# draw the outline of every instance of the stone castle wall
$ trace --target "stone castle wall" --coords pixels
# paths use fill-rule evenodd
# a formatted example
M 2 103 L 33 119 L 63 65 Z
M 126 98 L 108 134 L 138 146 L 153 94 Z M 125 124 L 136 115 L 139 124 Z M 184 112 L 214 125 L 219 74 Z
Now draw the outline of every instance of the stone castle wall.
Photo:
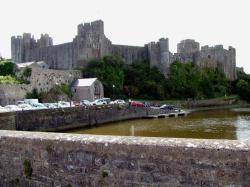
M 4 84 L 0 84 L 0 105 L 3 106 L 15 104 L 18 100 L 22 100 L 26 97 L 26 93 L 29 92 L 31 92 L 32 89 L 31 88 L 29 85 L 22 84 L 18 85 Z
M 156 42 L 152 42 L 142 47 L 138 47 L 119 45 L 113 45 L 111 41 L 104 35 L 104 24 L 102 20 L 92 22 L 78 25 L 78 29 L 76 37 L 69 43 L 53 46 L 53 41 L 48 34 L 42 35 L 40 39 L 36 41 L 31 35 L 26 33 L 22 36 L 12 37 L 11 41 L 12 57 L 13 61 L 18 63 L 30 61 L 45 61 L 51 69 L 72 69 L 86 66 L 89 61 L 100 58 L 106 55 L 117 55 L 123 58 L 129 64 L 141 61 L 149 61 L 151 66 L 155 66 L 167 77 L 169 73 L 170 64 L 177 60 L 185 63 L 191 61 L 195 64 L 197 64 L 201 67 L 209 67 L 218 68 L 222 70 L 230 80 L 236 80 L 236 54 L 235 49 L 231 47 L 227 50 L 221 48 L 217 46 L 200 50 L 200 43 L 190 39 L 181 41 L 178 45 L 176 54 L 172 54 L 169 50 L 169 42 L 167 38 L 163 38 Z
M 249 186 L 250 180 L 250 141 L 212 140 L 179 139 L 165 138 L 151 138 L 108 136 L 81 135 L 50 133 L 28 132 L 0 131 L 0 186 L 5 187 L 11 187 L 16 186 L 25 187 L 29 186 L 36 187 L 70 186 L 74 187 L 87 186 L 168 186 L 175 187 L 190 186 L 194 187 L 223 186 Z
M 200 48 L 199 43 L 193 40 L 182 40 L 178 45 L 177 49 L 178 53 L 174 54 L 173 59 L 182 62 L 192 62 L 196 65 L 202 68 L 206 67 L 213 68 L 217 68 L 225 74 L 228 79 L 233 80 L 237 79 L 236 72 L 236 51 L 231 45 L 228 49 L 224 49 L 223 45 L 217 45 L 213 47 L 206 46 L 202 46 L 200 50 Z
M 65 84 L 70 85 L 73 81 L 82 77 L 81 71 L 75 70 L 62 70 L 46 69 L 36 68 L 32 68 L 32 73 L 30 78 L 29 79 L 30 83 L 30 87 L 35 88 L 39 91 L 37 92 L 48 92 L 49 90 L 57 85 L 60 85 Z
M 50 69 L 54 69 L 69 70 L 73 69 L 74 57 L 73 47 L 73 43 L 67 43 L 65 44 L 64 44 L 52 46 L 31 49 L 27 51 L 27 54 L 24 61 L 26 62 L 35 61 L 42 61 L 46 62 L 49 66 Z
M 127 46 L 121 45 L 112 45 L 112 54 L 120 57 L 129 64 L 131 64 L 137 62 L 147 61 L 148 59 L 148 52 L 146 47 Z
M 216 45 L 218 46 L 210 47 L 206 46 L 202 47 L 200 53 L 197 55 L 196 64 L 201 67 L 208 67 L 217 68 L 221 70 L 221 71 L 225 73 L 226 77 L 230 79 L 230 80 L 234 80 L 237 78 L 236 73 L 236 58 L 235 60 L 236 53 L 234 48 L 230 47 L 228 49 L 224 49 L 222 45 Z
M 81 71 L 75 70 L 62 70 L 44 69 L 36 67 L 33 67 L 31 75 L 28 80 L 29 80 L 30 84 L 21 84 L 17 85 L 5 84 L 1 84 L 0 87 L 0 105 L 3 106 L 9 105 L 16 104 L 17 101 L 25 99 L 28 92 L 32 92 L 33 89 L 37 89 L 38 92 L 47 92 L 52 88 L 58 85 L 66 84 L 69 85 L 75 80 L 82 77 Z

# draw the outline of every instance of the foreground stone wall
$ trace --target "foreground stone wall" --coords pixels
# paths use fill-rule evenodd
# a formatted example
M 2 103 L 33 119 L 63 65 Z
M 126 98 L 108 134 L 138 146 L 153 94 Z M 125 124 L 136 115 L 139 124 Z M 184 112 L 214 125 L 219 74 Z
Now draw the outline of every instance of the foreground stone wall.
M 50 187 L 58 186 L 62 187 L 99 186 L 169 186 L 173 187 L 178 186 L 202 187 L 215 186 L 238 186 L 247 187 L 250 183 L 250 141 L 212 140 L 179 139 L 157 138 L 146 138 L 107 136 L 81 135 L 29 132 L 0 131 L 0 186 L 5 187 L 21 186 L 22 187 Z

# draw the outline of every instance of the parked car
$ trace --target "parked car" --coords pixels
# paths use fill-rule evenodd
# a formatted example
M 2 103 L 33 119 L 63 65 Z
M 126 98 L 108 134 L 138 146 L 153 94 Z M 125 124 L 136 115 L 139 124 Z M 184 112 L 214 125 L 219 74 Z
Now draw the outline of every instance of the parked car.
M 146 106 L 142 103 L 137 101 L 131 101 L 130 104 L 131 106 L 136 107 L 144 107 Z
M 80 103 L 80 105 L 85 106 L 91 106 L 92 104 L 90 101 L 86 100 L 82 100 Z
M 111 101 L 110 104 L 116 104 L 123 105 L 127 103 L 125 101 L 121 99 L 116 99 L 118 100 Z
M 34 104 L 35 104 L 39 103 L 38 99 L 24 99 L 24 102 L 31 105 Z
M 4 107 L 6 110 L 11 111 L 21 111 L 22 109 L 16 105 L 8 105 Z
M 47 109 L 47 108 L 44 104 L 40 103 L 32 103 L 31 106 L 35 109 L 33 110 L 43 109 Z
M 68 102 L 63 101 L 59 101 L 58 104 L 58 108 L 65 108 L 70 107 L 70 103 Z
M 58 107 L 56 106 L 57 104 L 56 105 L 53 103 L 42 103 L 49 109 L 53 109 Z
M 105 105 L 110 103 L 111 101 L 111 99 L 109 98 L 101 98 L 103 99 L 98 99 L 92 102 L 91 104 L 94 105 Z
M 25 101 L 20 101 L 22 100 L 18 101 L 17 100 L 16 105 L 25 104 Z
M 31 105 L 27 104 L 23 103 L 25 104 L 22 104 L 16 105 L 23 110 L 34 110 L 34 109 Z
M 0 107 L 0 113 L 8 112 L 8 110 L 1 106 Z
M 181 109 L 173 105 L 169 105 L 165 104 L 161 106 L 160 105 L 160 109 L 171 111 L 177 112 L 181 111 L 179 110 Z

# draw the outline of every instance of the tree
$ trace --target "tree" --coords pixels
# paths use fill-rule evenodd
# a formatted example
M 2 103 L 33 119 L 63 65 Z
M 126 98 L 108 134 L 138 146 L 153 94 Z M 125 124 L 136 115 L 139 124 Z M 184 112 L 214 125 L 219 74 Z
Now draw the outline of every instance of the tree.
M 7 60 L 0 60 L 0 74 L 1 76 L 5 76 L 9 75 L 13 76 L 15 72 L 15 64 Z
M 124 63 L 120 58 L 112 56 L 106 56 L 101 59 L 94 60 L 89 63 L 87 67 L 88 68 L 83 69 L 83 77 L 86 78 L 92 77 L 96 77 L 102 82 L 104 86 L 105 94 L 108 97 L 113 97 L 113 93 L 117 93 L 114 95 L 121 95 L 123 90 L 124 76 L 123 68 L 124 64 Z
M 250 99 L 250 85 L 247 81 L 240 79 L 236 85 L 236 88 L 237 92 L 242 99 L 248 101 L 249 103 Z

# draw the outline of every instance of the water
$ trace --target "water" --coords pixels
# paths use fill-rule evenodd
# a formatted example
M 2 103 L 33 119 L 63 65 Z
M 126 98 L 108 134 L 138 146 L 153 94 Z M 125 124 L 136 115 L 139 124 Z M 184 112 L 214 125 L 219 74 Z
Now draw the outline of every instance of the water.
M 190 114 L 186 117 L 172 118 L 154 119 L 146 119 L 126 121 L 101 125 L 97 127 L 89 128 L 78 129 L 67 131 L 71 133 L 86 134 L 109 135 L 134 136 L 155 137 L 163 137 L 186 138 L 193 138 L 216 139 L 224 139 L 241 140 L 250 139 L 250 108 L 241 108 L 237 109 L 220 109 L 194 112 Z

